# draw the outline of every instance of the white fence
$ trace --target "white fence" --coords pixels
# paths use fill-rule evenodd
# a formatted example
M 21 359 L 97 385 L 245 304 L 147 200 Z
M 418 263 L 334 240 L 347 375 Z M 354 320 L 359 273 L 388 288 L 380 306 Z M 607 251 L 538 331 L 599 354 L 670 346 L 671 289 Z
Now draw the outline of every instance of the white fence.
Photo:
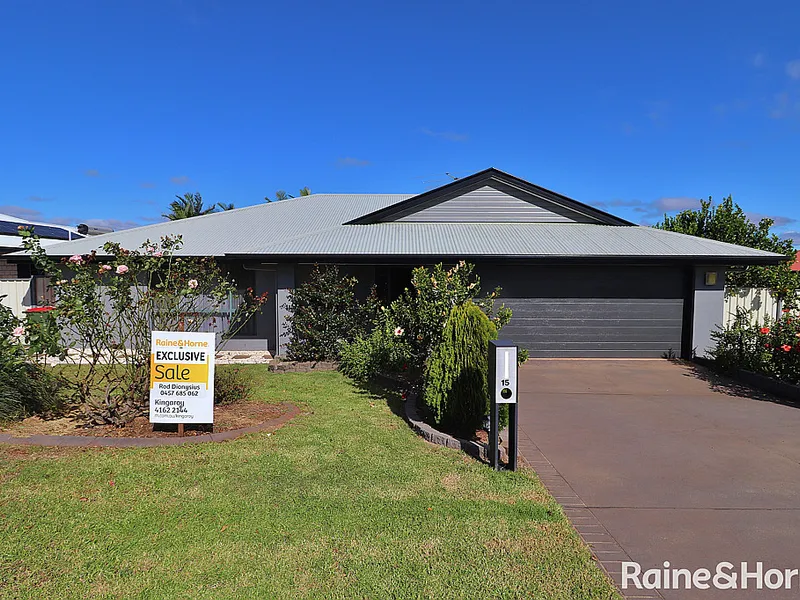
M 11 309 L 15 316 L 19 318 L 24 317 L 24 311 L 33 305 L 32 279 L 0 279 L 0 297 L 5 296 L 0 302 Z
M 723 321 L 725 328 L 733 325 L 739 312 L 746 311 L 751 325 L 762 324 L 767 320 L 775 320 L 780 316 L 781 304 L 779 300 L 775 298 L 768 289 L 755 289 L 751 288 L 734 291 L 732 295 L 726 295 Z

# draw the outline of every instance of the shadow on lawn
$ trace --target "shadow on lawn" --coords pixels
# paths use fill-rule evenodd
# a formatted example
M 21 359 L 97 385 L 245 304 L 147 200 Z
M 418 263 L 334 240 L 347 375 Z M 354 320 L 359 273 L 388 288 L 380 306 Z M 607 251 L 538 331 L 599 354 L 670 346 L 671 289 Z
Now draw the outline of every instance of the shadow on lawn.
M 403 394 L 400 384 L 380 381 L 375 381 L 365 384 L 355 384 L 358 390 L 359 394 L 366 396 L 369 400 L 377 400 L 386 402 L 392 413 L 404 420 L 406 419 Z
M 758 389 L 720 372 L 716 371 L 709 367 L 689 362 L 681 362 L 688 372 L 684 376 L 698 379 L 707 383 L 712 390 L 722 394 L 778 404 L 795 408 L 800 408 L 800 402 L 780 397 Z

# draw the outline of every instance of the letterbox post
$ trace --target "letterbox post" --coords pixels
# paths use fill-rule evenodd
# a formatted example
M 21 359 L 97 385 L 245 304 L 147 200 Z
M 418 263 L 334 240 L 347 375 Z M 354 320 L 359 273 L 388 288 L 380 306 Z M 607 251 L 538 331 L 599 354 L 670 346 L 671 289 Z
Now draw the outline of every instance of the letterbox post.
M 517 346 L 508 341 L 492 340 L 489 344 L 488 360 L 489 370 L 490 412 L 489 459 L 490 465 L 496 470 L 500 469 L 499 450 L 499 404 L 509 404 L 509 419 L 508 468 L 516 471 L 517 463 L 518 439 L 517 431 L 518 423 L 518 408 L 517 404 L 518 388 L 518 377 Z

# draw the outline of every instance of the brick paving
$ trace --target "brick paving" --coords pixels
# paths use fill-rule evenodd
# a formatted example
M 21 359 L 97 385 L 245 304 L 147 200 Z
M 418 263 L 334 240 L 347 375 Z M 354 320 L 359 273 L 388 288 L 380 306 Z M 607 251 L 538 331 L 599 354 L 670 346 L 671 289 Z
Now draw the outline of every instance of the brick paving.
M 748 563 L 751 570 L 761 561 L 764 569 L 800 569 L 800 414 L 799 410 L 693 365 L 657 360 L 531 360 L 520 368 L 520 451 L 539 474 L 605 570 L 619 586 L 622 560 L 640 563 L 642 570 L 662 568 L 665 560 L 673 568 L 714 570 L 719 562 Z M 780 600 L 800 597 L 797 580 L 792 589 L 737 590 L 626 590 L 626 598 L 704 599 L 715 600 L 761 598 Z

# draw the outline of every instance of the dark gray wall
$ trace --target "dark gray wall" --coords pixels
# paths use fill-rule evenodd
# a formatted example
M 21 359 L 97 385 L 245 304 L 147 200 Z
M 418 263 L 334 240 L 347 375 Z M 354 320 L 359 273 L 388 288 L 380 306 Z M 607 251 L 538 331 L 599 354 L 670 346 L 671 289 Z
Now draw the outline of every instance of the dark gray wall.
M 512 321 L 501 331 L 501 337 L 528 349 L 533 357 L 659 357 L 670 350 L 680 355 L 684 324 L 685 274 L 681 268 L 651 267 L 574 266 L 547 267 L 487 265 L 478 266 L 484 292 L 499 285 L 503 288 L 499 301 L 513 310 Z
M 366 298 L 369 294 L 373 285 L 375 284 L 375 265 L 337 265 L 341 275 L 351 276 L 356 278 L 358 282 L 356 286 L 356 295 L 360 298 Z M 296 286 L 307 281 L 315 265 L 305 264 L 299 264 L 296 269 Z

